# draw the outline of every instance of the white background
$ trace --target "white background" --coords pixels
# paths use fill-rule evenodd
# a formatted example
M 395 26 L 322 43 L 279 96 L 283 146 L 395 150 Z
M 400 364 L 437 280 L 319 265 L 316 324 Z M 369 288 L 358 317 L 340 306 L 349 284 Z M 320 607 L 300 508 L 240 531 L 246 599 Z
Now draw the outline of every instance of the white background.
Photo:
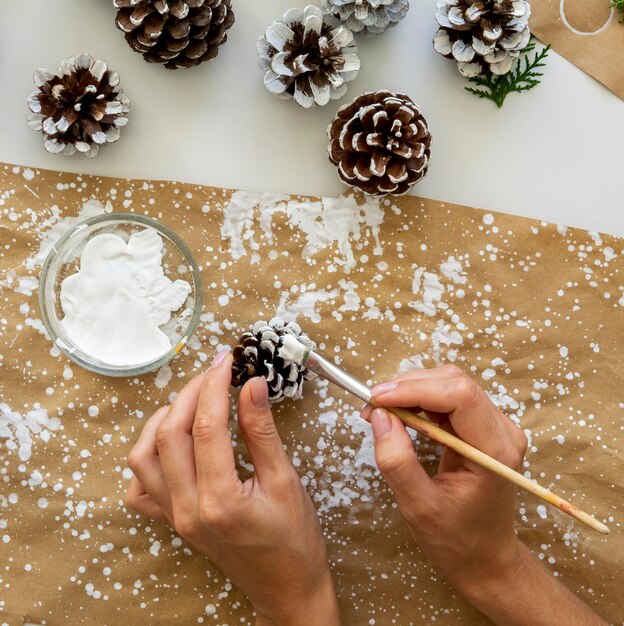
M 267 25 L 292 6 L 306 6 L 298 0 L 234 0 L 236 22 L 216 59 L 191 70 L 170 71 L 148 63 L 130 49 L 115 26 L 112 0 L 4 0 L 0 5 L 0 160 L 32 166 L 122 177 L 162 178 L 245 189 L 335 196 L 345 189 L 326 157 L 326 129 L 340 103 L 305 111 L 291 101 L 280 101 L 265 90 L 256 55 L 256 41 Z M 502 110 L 465 92 L 455 65 L 432 51 L 431 40 L 436 29 L 434 0 L 412 0 L 411 10 L 401 24 L 376 38 L 357 37 L 363 67 L 341 104 L 365 92 L 382 88 L 408 93 L 422 108 L 433 132 L 432 163 L 428 176 L 412 191 L 417 195 L 624 235 L 624 102 L 555 53 L 550 55 L 543 84 L 527 94 L 510 96 Z M 26 97 L 33 91 L 32 74 L 37 67 L 56 69 L 62 59 L 84 51 L 103 59 L 121 75 L 122 85 L 132 101 L 130 121 L 117 144 L 105 148 L 95 160 L 46 154 L 41 137 L 26 126 Z

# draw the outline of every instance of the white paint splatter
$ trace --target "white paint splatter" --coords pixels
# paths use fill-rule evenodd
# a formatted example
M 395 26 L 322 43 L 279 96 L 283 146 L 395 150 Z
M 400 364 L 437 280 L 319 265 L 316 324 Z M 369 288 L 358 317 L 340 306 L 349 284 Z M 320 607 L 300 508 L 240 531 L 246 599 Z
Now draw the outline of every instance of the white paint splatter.
M 296 321 L 299 314 L 309 319 L 314 323 L 320 323 L 321 317 L 316 308 L 318 304 L 334 299 L 339 296 L 340 292 L 337 288 L 329 292 L 323 289 L 316 289 L 315 283 L 292 290 L 283 292 L 275 315 L 287 322 Z M 289 303 L 289 298 L 295 293 L 295 300 Z
M 16 450 L 21 461 L 26 461 L 30 459 L 34 442 L 37 438 L 45 442 L 49 441 L 52 433 L 61 429 L 61 424 L 59 419 L 55 417 L 49 417 L 47 411 L 37 404 L 23 416 L 19 413 L 12 411 L 8 405 L 0 402 L 0 439 L 4 439 L 4 444 L 7 450 L 12 451 Z
M 164 389 L 168 385 L 171 380 L 173 376 L 173 371 L 169 365 L 163 365 L 158 371 L 154 381 L 155 386 L 160 389 Z
M 408 305 L 417 311 L 429 316 L 434 316 L 437 312 L 437 306 L 441 299 L 445 289 L 436 274 L 424 270 L 424 268 L 417 268 L 415 272 L 412 284 L 412 289 L 414 294 L 418 294 L 422 291 L 422 299 L 409 302 Z
M 322 198 L 318 201 L 307 201 L 291 200 L 286 196 L 265 193 L 257 194 L 240 191 L 234 193 L 223 209 L 222 237 L 230 242 L 230 253 L 235 260 L 247 254 L 247 250 L 256 251 L 260 247 L 256 239 L 256 224 L 255 213 L 259 213 L 258 224 L 264 236 L 271 241 L 273 216 L 284 213 L 292 226 L 298 228 L 306 238 L 306 244 L 301 253 L 304 259 L 310 258 L 323 249 L 336 246 L 340 256 L 335 259 L 336 264 L 344 267 L 348 273 L 356 264 L 352 243 L 361 239 L 365 231 L 369 228 L 375 241 L 374 255 L 383 253 L 378 233 L 384 217 L 379 199 L 368 198 L 359 206 L 355 197 Z
M 161 548 L 161 542 L 159 541 L 154 541 L 151 545 L 149 549 L 149 551 L 154 557 L 158 557 L 160 548 Z

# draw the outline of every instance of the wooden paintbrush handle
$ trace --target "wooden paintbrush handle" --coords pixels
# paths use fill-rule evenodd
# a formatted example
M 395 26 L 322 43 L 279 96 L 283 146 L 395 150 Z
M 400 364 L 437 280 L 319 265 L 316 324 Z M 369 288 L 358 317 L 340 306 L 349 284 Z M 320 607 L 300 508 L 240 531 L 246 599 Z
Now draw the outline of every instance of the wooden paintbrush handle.
M 449 433 L 430 421 L 406 409 L 400 408 L 389 408 L 388 410 L 398 417 L 404 424 L 425 435 L 437 442 L 453 450 L 464 457 L 501 476 L 527 491 L 533 494 L 602 534 L 608 534 L 609 530 L 607 526 L 572 504 L 514 470 Z M 382 408 L 373 400 L 370 405 L 377 408 Z

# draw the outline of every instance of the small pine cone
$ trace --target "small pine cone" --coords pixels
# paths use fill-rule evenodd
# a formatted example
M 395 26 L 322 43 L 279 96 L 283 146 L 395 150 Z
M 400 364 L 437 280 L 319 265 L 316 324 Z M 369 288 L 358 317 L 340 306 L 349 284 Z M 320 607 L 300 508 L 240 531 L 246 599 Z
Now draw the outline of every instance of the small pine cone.
M 118 10 L 116 18 L 116 26 L 125 33 L 126 40 L 132 49 L 141 53 L 148 62 L 162 63 L 168 69 L 188 68 L 217 57 L 219 46 L 227 41 L 226 31 L 233 25 L 235 18 L 231 6 L 231 0 L 113 0 L 113 4 Z
M 302 331 L 299 325 L 293 322 L 285 323 L 278 316 L 268 322 L 260 321 L 255 323 L 251 332 L 244 333 L 240 338 L 238 344 L 233 350 L 232 385 L 241 388 L 251 377 L 264 376 L 268 382 L 269 397 L 272 402 L 278 402 L 286 398 L 299 399 L 302 395 L 303 382 L 315 376 L 297 363 L 283 359 L 277 354 L 284 335 L 291 335 L 313 350 L 315 345 Z
M 93 59 L 87 52 L 76 57 L 64 60 L 55 74 L 45 69 L 38 69 L 33 76 L 37 90 L 28 97 L 28 106 L 32 113 L 27 122 L 31 129 L 43 132 L 46 150 L 51 153 L 73 154 L 77 151 L 89 157 L 94 157 L 98 154 L 100 146 L 117 141 L 120 135 L 120 127 L 126 125 L 130 102 L 119 86 L 119 75 L 109 69 L 103 61 Z
M 356 99 L 351 104 L 341 107 L 328 129 L 330 141 L 328 150 L 330 161 L 338 167 L 339 175 L 344 182 L 360 189 L 369 195 L 404 194 L 427 173 L 430 157 L 431 137 L 426 120 L 417 105 L 406 95 L 381 91 L 366 93 Z
M 356 77 L 361 66 L 352 32 L 331 15 L 323 12 L 318 8 L 310 5 L 303 9 L 291 9 L 284 14 L 283 18 L 276 20 L 258 40 L 259 65 L 265 72 L 264 83 L 268 90 L 282 98 L 293 98 L 302 107 L 307 108 L 317 105 L 325 105 L 332 99 L 338 99 L 346 93 L 347 83 Z
M 336 17 L 346 24 L 354 33 L 362 33 L 366 35 L 374 35 L 382 33 L 389 27 L 398 24 L 407 14 L 409 7 L 409 0 L 322 0 L 322 8 Z
M 530 34 L 529 25 L 530 5 L 526 0 L 438 0 L 436 18 L 440 26 L 434 38 L 434 49 L 444 56 L 455 60 L 461 74 L 469 78 L 489 72 L 495 75 L 503 75 L 509 72 L 520 53 L 529 44 Z

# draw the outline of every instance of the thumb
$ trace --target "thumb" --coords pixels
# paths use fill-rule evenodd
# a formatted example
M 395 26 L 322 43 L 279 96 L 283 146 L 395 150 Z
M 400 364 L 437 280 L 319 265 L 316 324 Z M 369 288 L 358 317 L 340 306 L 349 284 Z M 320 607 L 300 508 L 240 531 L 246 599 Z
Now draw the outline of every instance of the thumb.
M 377 408 L 371 414 L 371 419 L 375 448 L 375 457 L 377 465 L 383 477 L 393 492 L 398 505 L 405 517 L 409 520 L 419 513 L 429 508 L 434 496 L 434 485 L 432 480 L 425 471 L 419 461 L 414 450 L 412 441 L 401 421 L 394 415 L 388 413 L 385 409 Z
M 263 482 L 270 481 L 286 471 L 292 471 L 292 465 L 286 456 L 280 436 L 276 428 L 268 400 L 268 389 L 266 381 L 263 377 L 254 377 L 244 385 L 239 397 L 238 414 L 239 426 L 259 480 Z

